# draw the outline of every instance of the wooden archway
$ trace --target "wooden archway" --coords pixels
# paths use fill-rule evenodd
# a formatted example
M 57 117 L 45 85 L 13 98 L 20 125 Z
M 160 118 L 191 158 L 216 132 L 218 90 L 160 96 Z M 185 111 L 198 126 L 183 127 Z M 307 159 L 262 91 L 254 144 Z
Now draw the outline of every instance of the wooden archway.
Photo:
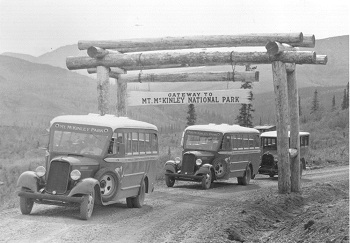
M 141 78 L 149 82 L 178 82 L 198 82 L 206 79 L 202 77 L 208 77 L 210 81 L 226 81 L 225 77 L 238 81 L 247 81 L 254 82 L 258 81 L 258 75 L 256 71 L 251 72 L 211 73 L 154 74 L 150 77 L 133 76 L 123 79 L 123 74 L 130 70 L 160 69 L 174 67 L 233 64 L 237 65 L 256 64 L 272 64 L 275 99 L 279 164 L 278 188 L 280 193 L 299 192 L 301 188 L 300 183 L 300 159 L 298 151 L 300 152 L 299 131 L 298 92 L 296 81 L 296 64 L 318 64 L 325 65 L 327 61 L 327 55 L 318 55 L 313 51 L 300 51 L 298 47 L 315 47 L 315 35 L 305 35 L 301 32 L 297 33 L 251 34 L 244 35 L 198 36 L 139 39 L 115 41 L 78 41 L 79 50 L 87 50 L 88 56 L 80 57 L 66 57 L 66 63 L 68 70 L 87 69 L 89 73 L 97 73 L 98 85 L 98 107 L 101 115 L 108 114 L 108 95 L 109 77 L 117 78 L 117 115 L 126 115 L 126 90 L 128 82 L 138 82 Z M 234 47 L 243 47 L 264 46 L 267 50 L 263 52 L 249 51 L 242 51 Z M 204 50 L 195 50 L 195 48 L 219 48 L 228 47 L 232 49 L 218 49 L 214 51 Z M 288 123 L 290 123 L 290 145 L 292 152 L 289 148 Z

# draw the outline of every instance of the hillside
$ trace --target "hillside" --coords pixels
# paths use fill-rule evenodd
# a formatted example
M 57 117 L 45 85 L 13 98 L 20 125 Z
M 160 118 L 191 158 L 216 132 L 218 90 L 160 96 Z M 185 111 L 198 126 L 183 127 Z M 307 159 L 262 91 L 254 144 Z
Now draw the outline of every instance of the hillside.
M 36 58 L 37 61 L 49 63 L 53 65 L 41 64 L 23 60 L 23 59 L 32 60 L 31 56 L 19 54 L 12 54 L 0 55 L 0 124 L 8 125 L 17 124 L 46 124 L 52 117 L 63 114 L 79 114 L 91 112 L 97 113 L 97 98 L 95 74 L 91 78 L 56 66 L 63 66 L 67 55 L 82 55 L 75 44 L 61 48 Z M 328 55 L 329 61 L 327 65 L 298 65 L 297 70 L 297 78 L 302 108 L 306 115 L 309 110 L 309 106 L 314 90 L 318 88 L 321 105 L 326 109 L 330 108 L 332 96 L 336 94 L 336 102 L 339 107 L 340 105 L 344 89 L 349 79 L 348 42 L 348 36 L 340 36 L 316 41 L 316 52 Z M 271 65 L 259 65 L 260 77 L 260 82 L 253 84 L 255 116 L 255 122 L 273 123 L 274 115 L 274 101 Z M 128 108 L 128 116 L 154 123 L 161 127 L 175 127 L 185 123 L 187 106 L 174 106 L 134 107 Z M 226 82 L 216 83 L 192 83 L 154 83 L 150 84 L 144 83 L 128 84 L 128 90 L 175 91 L 198 90 L 208 90 L 234 88 L 240 88 L 241 83 Z M 198 123 L 217 122 L 234 123 L 237 115 L 238 105 L 196 105 Z M 180 69 L 172 69 L 172 72 L 188 71 L 192 72 L 204 70 L 209 71 L 219 70 L 232 71 L 230 64 L 225 66 L 201 67 L 191 67 Z M 116 86 L 111 85 L 111 113 L 115 113 Z M 242 66 L 237 66 L 236 70 L 243 70 Z M 143 73 L 152 72 L 144 69 Z M 157 72 L 164 72 L 164 70 L 157 70 Z
M 349 35 L 341 36 L 316 40 L 316 47 L 311 49 L 305 48 L 300 48 L 300 50 L 314 50 L 317 54 L 328 55 L 328 61 L 327 65 L 298 65 L 297 70 L 297 79 L 299 88 L 314 86 L 337 86 L 346 84 L 349 79 Z M 3 55 L 11 56 L 33 62 L 37 63 L 46 64 L 67 69 L 66 67 L 65 60 L 67 56 L 87 56 L 86 51 L 80 51 L 76 44 L 61 47 L 51 52 L 49 52 L 37 57 L 15 53 L 4 53 Z M 260 71 L 260 82 L 255 84 L 256 92 L 267 92 L 273 90 L 271 65 L 257 65 L 257 70 Z M 156 91 L 169 90 L 185 90 L 194 85 L 186 83 L 167 84 L 166 88 L 163 84 L 157 83 L 151 85 L 152 90 Z M 224 66 L 191 68 L 191 71 L 205 70 L 206 71 L 232 71 L 231 65 Z M 218 89 L 218 83 L 200 83 L 200 90 L 207 90 Z M 88 75 L 86 70 L 77 70 L 76 72 L 84 75 Z M 227 83 L 219 84 L 219 88 L 223 88 L 227 87 Z M 146 89 L 149 87 L 140 85 L 139 89 Z M 237 66 L 235 70 L 243 70 L 242 67 Z M 185 68 L 185 72 L 190 70 Z M 90 75 L 90 77 L 95 77 L 94 75 Z M 195 86 L 198 87 L 198 82 Z
M 39 64 L 26 61 L 21 59 L 0 55 L 0 125 L 42 125 L 47 126 L 49 121 L 56 116 L 64 114 L 75 114 L 98 113 L 97 106 L 97 101 L 96 80 L 64 69 L 44 64 Z M 163 113 L 162 109 L 158 107 L 148 107 L 146 113 L 140 112 L 138 108 L 134 109 L 137 118 L 152 122 L 158 120 L 165 124 L 170 123 L 172 119 L 169 115 Z M 111 86 L 111 110 L 114 115 L 115 112 L 116 86 Z M 152 112 L 155 117 L 147 117 L 148 112 Z M 134 110 L 130 109 L 130 115 Z
M 97 110 L 89 107 L 97 107 L 92 98 L 84 94 L 93 94 L 96 90 L 94 80 L 84 76 L 59 68 L 44 64 L 38 64 L 7 56 L 0 56 L 0 116 L 1 124 L 10 125 L 14 123 L 21 124 L 46 122 L 54 116 L 62 114 L 73 113 L 80 113 L 87 110 L 95 111 Z

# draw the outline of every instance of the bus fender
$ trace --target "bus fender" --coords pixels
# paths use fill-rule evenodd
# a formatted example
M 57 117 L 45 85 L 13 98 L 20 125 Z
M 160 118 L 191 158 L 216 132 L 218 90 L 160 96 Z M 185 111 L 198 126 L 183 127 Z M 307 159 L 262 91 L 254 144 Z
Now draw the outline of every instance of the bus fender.
M 199 168 L 195 174 L 196 175 L 204 174 L 208 174 L 211 170 L 213 167 L 211 164 L 205 164 L 203 165 Z
M 40 178 L 38 177 L 34 171 L 26 171 L 22 173 L 18 179 L 17 183 L 17 187 L 24 187 L 29 189 L 33 192 L 38 192 L 38 190 L 39 186 L 38 186 Z
M 93 178 L 85 178 L 78 182 L 71 191 L 68 196 L 70 197 L 79 194 L 89 194 L 93 192 L 94 189 L 95 191 L 95 186 L 98 185 L 99 187 L 99 181 Z
M 165 165 L 165 171 L 170 171 L 168 172 L 176 173 L 176 166 L 175 161 L 171 160 L 170 160 L 166 162 Z

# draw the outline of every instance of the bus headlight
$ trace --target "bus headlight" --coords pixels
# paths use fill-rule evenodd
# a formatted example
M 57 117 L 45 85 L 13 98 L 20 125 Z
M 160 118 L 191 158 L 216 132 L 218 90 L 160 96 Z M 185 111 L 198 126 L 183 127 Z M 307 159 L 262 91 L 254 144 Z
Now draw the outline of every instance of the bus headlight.
M 75 169 L 76 170 L 71 171 L 70 176 L 72 180 L 76 180 L 80 179 L 81 175 L 81 172 L 80 171 Z
M 181 160 L 180 157 L 176 157 L 175 160 L 175 164 L 180 164 Z
M 36 168 L 35 173 L 38 177 L 43 177 L 45 175 L 46 171 L 45 167 L 41 166 L 40 166 Z
M 197 159 L 196 161 L 196 165 L 199 166 L 202 164 L 202 160 L 201 159 Z

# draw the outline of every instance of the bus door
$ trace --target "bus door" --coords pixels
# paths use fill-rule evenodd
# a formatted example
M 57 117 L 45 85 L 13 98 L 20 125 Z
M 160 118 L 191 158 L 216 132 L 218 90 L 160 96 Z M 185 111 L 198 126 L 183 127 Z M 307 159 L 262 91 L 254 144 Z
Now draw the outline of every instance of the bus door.
M 247 135 L 243 134 L 231 134 L 230 136 L 232 153 L 230 159 L 230 177 L 239 177 L 243 176 L 249 161 L 248 157 L 246 156 L 246 152 L 244 148 L 248 146 L 249 147 Z
M 155 133 L 132 131 L 125 132 L 119 134 L 123 137 L 123 141 L 125 144 L 125 157 L 122 159 L 123 163 L 122 175 L 121 190 L 123 195 L 127 197 L 137 194 L 139 190 L 140 184 L 147 174 L 148 182 L 152 191 L 155 178 L 156 162 L 157 158 L 158 150 L 157 138 Z

